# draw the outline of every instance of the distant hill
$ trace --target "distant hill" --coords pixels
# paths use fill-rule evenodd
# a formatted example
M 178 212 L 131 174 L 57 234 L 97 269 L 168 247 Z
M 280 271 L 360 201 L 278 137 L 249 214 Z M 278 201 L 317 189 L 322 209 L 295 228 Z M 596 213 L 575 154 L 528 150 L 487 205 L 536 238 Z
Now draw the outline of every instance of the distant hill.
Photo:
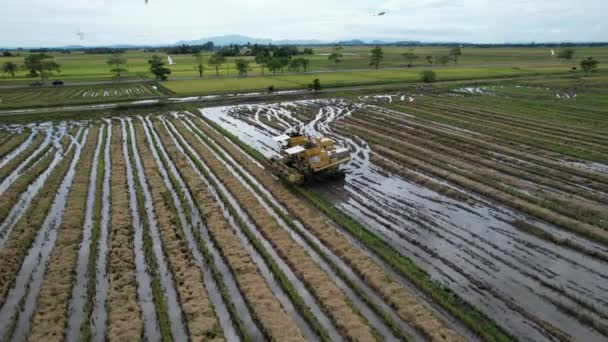
M 260 38 L 256 38 L 240 35 L 223 35 L 225 36 L 220 36 L 205 38 L 194 40 L 185 40 L 177 42 L 178 45 L 184 44 L 191 45 L 201 45 L 211 41 L 216 46 L 224 46 L 232 44 L 236 44 L 240 45 L 251 44 L 265 45 L 269 44 L 278 45 L 317 45 L 330 43 L 319 40 L 277 40 Z

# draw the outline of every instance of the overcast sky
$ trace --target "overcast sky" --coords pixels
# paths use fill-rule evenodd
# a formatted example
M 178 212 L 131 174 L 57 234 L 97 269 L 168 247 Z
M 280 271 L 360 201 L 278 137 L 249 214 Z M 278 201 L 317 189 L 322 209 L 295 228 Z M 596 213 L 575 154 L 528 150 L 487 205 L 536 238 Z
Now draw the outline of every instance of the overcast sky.
M 38 46 L 128 44 L 164 44 L 207 37 L 231 34 L 239 34 L 258 38 L 339 40 L 359 38 L 364 39 L 441 41 L 481 42 L 502 43 L 506 42 L 581 41 L 608 41 L 608 0 L 422 0 L 214 0 L 150 0 L 147 6 L 143 0 L 2 0 L 0 19 L 0 46 Z M 386 16 L 372 16 L 381 11 L 387 11 Z M 86 34 L 82 41 L 76 33 L 80 31 Z

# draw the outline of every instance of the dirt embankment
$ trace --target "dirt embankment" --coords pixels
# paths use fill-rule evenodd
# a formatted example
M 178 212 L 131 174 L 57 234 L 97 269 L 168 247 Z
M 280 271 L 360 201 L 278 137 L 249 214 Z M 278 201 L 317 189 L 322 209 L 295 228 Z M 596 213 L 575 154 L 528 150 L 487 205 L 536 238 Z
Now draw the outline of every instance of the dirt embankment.
M 17 134 L 11 137 L 8 141 L 4 142 L 0 145 L 0 159 L 4 158 L 7 155 L 16 148 L 20 146 L 23 142 L 25 142 L 31 133 L 32 132 L 26 131 L 25 132 Z
M 85 145 L 82 151 L 83 158 L 77 163 L 75 175 L 65 209 L 62 224 L 59 229 L 57 239 L 50 259 L 48 268 L 38 297 L 37 308 L 33 321 L 30 340 L 62 340 L 66 323 L 67 308 L 73 282 L 73 273 L 78 255 L 78 249 L 81 239 L 89 181 L 94 154 L 97 141 L 99 128 L 92 128 L 89 132 Z
M 197 141 L 193 134 L 186 129 L 183 121 L 178 121 L 176 126 L 180 132 L 222 182 L 237 199 L 256 225 L 265 238 L 269 240 L 279 255 L 287 263 L 297 276 L 305 282 L 317 298 L 320 304 L 336 324 L 343 335 L 350 339 L 374 340 L 372 330 L 365 321 L 349 302 L 345 295 L 331 280 L 323 270 L 319 268 L 302 247 L 298 245 L 257 200 L 225 166 L 211 154 L 210 150 Z
M 178 226 L 179 222 L 175 214 L 175 209 L 170 195 L 163 182 L 162 178 L 146 140 L 141 123 L 135 123 L 137 143 L 147 181 L 152 197 L 155 211 L 157 216 L 159 230 L 166 251 L 170 251 L 167 255 L 172 272 L 175 277 L 175 282 L 190 335 L 193 340 L 221 340 L 222 332 L 204 287 L 200 270 L 194 263 L 182 231 Z
M 294 195 L 268 173 L 249 160 L 246 155 L 229 142 L 226 138 L 204 123 L 195 120 L 195 124 L 226 151 L 251 174 L 283 205 L 317 237 L 328 247 L 344 260 L 351 267 L 373 288 L 377 291 L 388 304 L 397 309 L 399 316 L 411 325 L 415 327 L 432 340 L 440 341 L 449 340 L 463 340 L 460 336 L 441 321 L 428 309 L 418 301 L 415 295 L 386 275 L 382 268 L 346 239 L 312 207 Z
M 14 228 L 9 237 L 4 247 L 0 252 L 0 260 L 4 260 L 0 265 L 0 305 L 4 304 L 9 287 L 11 286 L 28 250 L 32 244 L 35 238 L 39 228 L 43 222 L 53 202 L 48 198 L 53 198 L 68 170 L 75 153 L 74 149 L 62 158 L 63 159 L 52 172 L 43 187 Z
M 242 292 L 255 318 L 261 326 L 265 334 L 276 341 L 303 341 L 303 338 L 295 324 L 284 311 L 259 272 L 247 252 L 243 247 L 223 216 L 221 211 L 210 190 L 205 183 L 188 162 L 186 158 L 176 147 L 163 126 L 156 122 L 154 125 L 161 138 L 163 144 L 188 186 L 203 216 L 206 226 L 219 249 L 231 269 Z
M 4 180 L 8 176 L 16 169 L 18 168 L 20 164 L 33 154 L 43 142 L 45 138 L 41 133 L 35 137 L 30 145 L 26 149 L 21 152 L 0 169 L 0 180 Z
M 109 262 L 108 267 L 109 281 L 108 308 L 109 312 L 107 337 L 111 340 L 135 341 L 143 338 L 143 325 L 140 315 L 140 310 L 137 299 L 133 243 L 133 229 L 129 212 L 129 205 L 126 176 L 126 167 L 122 151 L 122 134 L 120 125 L 113 126 L 111 150 L 112 167 L 111 192 L 111 227 L 109 237 Z

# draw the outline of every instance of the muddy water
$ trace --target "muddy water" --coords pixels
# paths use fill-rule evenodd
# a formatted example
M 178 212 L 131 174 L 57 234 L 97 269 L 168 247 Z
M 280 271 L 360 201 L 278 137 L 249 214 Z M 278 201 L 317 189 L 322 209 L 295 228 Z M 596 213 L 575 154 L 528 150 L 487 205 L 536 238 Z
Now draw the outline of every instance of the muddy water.
M 87 273 L 87 269 L 91 244 L 91 239 L 93 224 L 94 205 L 96 196 L 97 168 L 99 157 L 101 152 L 104 127 L 100 127 L 97 144 L 95 151 L 92 164 L 86 201 L 86 207 L 83 231 L 82 239 L 79 250 L 76 268 L 75 282 L 74 282 L 68 310 L 69 316 L 66 337 L 66 341 L 77 341 L 80 336 L 81 325 L 85 319 L 84 307 L 87 299 L 87 288 L 88 282 Z
M 209 183 L 207 179 L 201 175 L 204 179 L 216 200 L 224 215 L 224 216 L 258 268 L 276 298 L 283 308 L 296 324 L 305 338 L 312 341 L 318 337 L 299 313 L 281 287 L 277 282 L 272 272 L 261 256 L 249 241 L 236 222 L 235 219 L 224 204 L 218 192 L 221 192 L 228 200 L 231 207 L 237 212 L 239 216 L 268 252 L 279 267 L 289 278 L 298 293 L 304 290 L 304 285 L 293 275 L 285 264 L 278 256 L 268 241 L 263 238 L 236 200 L 232 195 L 215 176 L 181 135 L 171 124 L 164 120 L 163 123 L 172 136 L 176 145 L 180 143 L 192 153 L 217 185 L 217 189 Z M 315 316 L 324 314 L 320 311 L 311 310 Z M 190 160 L 194 168 L 198 170 L 197 166 Z
M 317 264 L 344 293 L 359 311 L 379 333 L 385 340 L 398 339 L 391 330 L 369 305 L 363 302 L 351 287 L 334 271 L 333 267 L 339 267 L 341 271 L 348 275 L 350 281 L 358 286 L 374 304 L 379 307 L 404 331 L 422 341 L 422 336 L 418 336 L 417 332 L 400 319 L 396 312 L 390 308 L 378 297 L 372 289 L 365 285 L 364 281 L 338 257 L 326 247 L 322 246 L 319 240 L 305 229 L 298 220 L 290 220 L 298 228 L 298 232 L 294 231 L 271 206 L 275 207 L 284 214 L 289 215 L 287 210 L 252 176 L 219 146 L 212 142 L 213 146 L 222 152 L 223 157 L 211 150 L 215 157 L 222 162 L 241 183 L 255 196 L 258 201 L 279 224 L 311 257 Z M 303 234 L 319 248 L 323 250 L 323 256 L 318 253 L 299 235 Z M 189 118 L 183 118 L 189 125 L 189 129 L 201 135 L 205 134 L 196 127 Z M 253 183 L 258 189 L 253 189 L 247 182 Z M 324 258 L 329 258 L 334 265 L 329 264 Z M 247 181 L 242 178 L 241 173 L 246 177 Z M 322 323 L 330 324 L 330 320 Z M 259 193 L 264 194 L 265 200 Z M 200 138 L 201 143 L 205 144 Z M 236 172 L 235 167 L 240 173 Z M 266 198 L 270 203 L 266 202 Z
M 346 166 L 348 173 L 343 183 L 325 185 L 315 190 L 333 201 L 336 205 L 357 218 L 400 252 L 413 260 L 435 279 L 450 288 L 522 339 L 550 340 L 560 336 L 569 336 L 577 340 L 595 341 L 605 339 L 599 332 L 571 316 L 565 308 L 591 317 L 597 324 L 607 326 L 608 292 L 605 263 L 523 233 L 509 223 L 516 219 L 522 219 L 556 235 L 565 236 L 573 235 L 478 197 L 475 205 L 458 202 L 386 172 L 369 161 L 370 149 L 364 140 L 344 138 L 331 130 L 330 123 L 347 116 L 353 105 L 332 101 L 322 101 L 318 115 L 302 129 L 309 134 L 327 134 L 353 150 L 353 161 Z M 271 138 L 273 134 L 239 119 L 244 111 L 241 106 L 201 109 L 202 113 L 259 150 L 267 156 L 275 155 Z M 591 250 L 599 250 L 606 254 L 606 248 L 576 236 L 576 241 Z M 552 333 L 546 324 L 556 327 L 563 333 Z
M 110 145 L 112 140 L 112 124 L 110 120 L 106 120 L 106 136 L 104 154 L 104 177 L 102 187 L 102 201 L 100 225 L 100 233 L 98 239 L 98 244 L 95 250 L 97 254 L 95 270 L 96 274 L 96 281 L 93 308 L 90 325 L 91 337 L 93 341 L 100 342 L 105 341 L 107 316 L 106 303 L 109 287 L 109 282 L 107 274 L 108 233 L 110 218 L 110 212 L 111 208 L 110 197 L 111 163 Z
M 341 338 L 338 332 L 327 315 L 323 312 L 321 307 L 310 293 L 308 290 L 298 291 L 298 293 L 309 308 L 311 308 L 315 316 L 333 341 Z M 214 157 L 220 161 L 242 184 L 245 188 L 255 196 L 258 201 L 283 228 L 289 231 L 288 226 L 249 185 L 237 172 L 218 155 L 212 150 L 210 150 Z M 291 282 L 295 284 L 294 281 L 299 281 L 290 269 L 286 275 Z M 314 254 L 315 262 L 321 258 L 307 245 L 302 246 L 312 255 Z M 188 124 L 188 129 L 193 133 L 197 130 Z M 199 142 L 206 146 L 205 142 L 197 136 Z M 298 235 L 296 242 L 304 244 Z M 337 276 L 331 271 L 330 276 L 331 274 L 335 279 Z M 298 286 L 297 288 L 305 289 L 304 286 Z M 379 326 L 379 330 L 386 327 Z M 186 122 L 191 123 L 186 118 Z M 203 132 L 196 131 L 200 134 Z M 262 234 L 258 235 L 263 238 Z M 277 259 L 280 256 L 276 255 Z
M 121 119 L 123 158 L 125 159 L 129 197 L 129 204 L 134 232 L 133 245 L 135 258 L 138 299 L 140 306 L 144 328 L 144 334 L 145 338 L 151 341 L 160 341 L 161 337 L 151 286 L 150 272 L 146 263 L 143 248 L 143 229 L 139 213 L 135 188 L 134 174 L 129 155 L 127 141 L 128 137 L 125 126 L 125 121 Z
M 192 231 L 193 227 L 188 221 L 183 207 L 179 197 L 170 179 L 156 148 L 156 144 L 159 144 L 159 140 L 153 141 L 150 131 L 152 126 L 147 123 L 144 119 L 140 117 L 148 143 L 150 149 L 157 165 L 163 178 L 165 185 L 171 194 L 174 204 L 177 209 L 178 217 L 189 247 L 192 253 L 195 262 L 203 274 L 203 282 L 209 298 L 217 315 L 224 334 L 224 338 L 230 341 L 236 341 L 240 339 L 235 329 L 231 318 L 227 308 L 222 299 L 218 286 L 195 241 Z M 163 153 L 164 160 L 169 161 L 165 153 Z M 186 189 L 182 181 L 180 185 L 182 189 Z M 174 172 L 173 177 L 178 178 Z
M 0 160 L 0 168 L 3 167 L 9 162 L 31 145 L 32 142 L 35 137 L 38 133 L 35 129 L 22 144 L 21 143 L 18 147 L 14 149 L 1 159 Z
M 166 304 L 173 338 L 179 341 L 187 340 L 187 333 L 183 318 L 181 307 L 175 287 L 173 278 L 168 266 L 163 249 L 152 198 L 145 176 L 141 159 L 139 153 L 133 124 L 130 118 L 128 120 L 129 129 L 137 175 L 143 193 L 146 211 L 149 232 L 153 242 L 153 249 L 158 268 L 161 285 L 163 289 Z
M 44 185 L 47 179 L 58 164 L 69 151 L 64 151 L 61 142 L 61 138 L 64 136 L 66 128 L 60 125 L 57 129 L 56 135 L 53 138 L 53 145 L 55 149 L 55 155 L 48 168 L 31 184 L 27 188 L 20 196 L 17 202 L 10 211 L 8 215 L 2 224 L 0 224 L 0 249 L 2 249 L 14 227 L 30 205 L 33 199 Z M 71 148 L 75 145 L 71 144 L 69 148 Z
M 29 165 L 35 158 L 37 160 L 30 166 L 33 167 L 37 162 L 45 156 L 43 155 L 39 156 L 39 154 L 47 148 L 51 144 L 51 140 L 52 136 L 51 132 L 46 132 L 45 138 L 39 147 L 34 150 L 30 156 L 29 156 L 14 170 L 0 183 L 0 196 L 13 184 L 24 171 L 25 167 Z
M 36 307 L 36 301 L 48 263 L 49 259 L 57 237 L 57 230 L 61 224 L 65 205 L 73 180 L 76 166 L 80 158 L 82 148 L 88 134 L 88 129 L 86 129 L 80 142 L 76 144 L 75 153 L 65 177 L 59 187 L 49 211 L 33 242 L 32 246 L 22 264 L 13 286 L 9 291 L 6 302 L 0 310 L 0 331 L 7 332 L 11 323 L 16 319 L 16 323 L 11 340 L 22 341 L 26 340 L 30 330 L 31 320 Z

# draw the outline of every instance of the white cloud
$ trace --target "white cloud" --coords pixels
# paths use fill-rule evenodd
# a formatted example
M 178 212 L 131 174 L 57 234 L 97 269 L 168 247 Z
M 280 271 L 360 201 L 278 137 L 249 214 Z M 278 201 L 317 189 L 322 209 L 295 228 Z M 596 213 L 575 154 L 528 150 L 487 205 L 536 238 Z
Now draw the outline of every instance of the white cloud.
M 233 0 L 215 1 L 193 0 L 150 0 L 147 6 L 143 0 L 19 0 L 3 6 L 0 46 L 26 45 L 31 46 L 46 45 L 140 43 L 170 43 L 181 40 L 236 33 L 251 36 L 280 39 L 321 39 L 326 40 L 358 38 L 439 41 L 499 42 L 534 41 L 569 41 L 608 40 L 608 32 L 602 30 L 608 8 L 606 0 L 522 0 L 502 1 L 480 0 L 386 0 L 382 1 L 362 0 L 309 0 L 296 2 L 292 0 Z M 76 33 L 79 29 L 86 33 L 85 41 L 80 41 Z M 380 17 L 372 15 L 386 10 L 388 15 Z

